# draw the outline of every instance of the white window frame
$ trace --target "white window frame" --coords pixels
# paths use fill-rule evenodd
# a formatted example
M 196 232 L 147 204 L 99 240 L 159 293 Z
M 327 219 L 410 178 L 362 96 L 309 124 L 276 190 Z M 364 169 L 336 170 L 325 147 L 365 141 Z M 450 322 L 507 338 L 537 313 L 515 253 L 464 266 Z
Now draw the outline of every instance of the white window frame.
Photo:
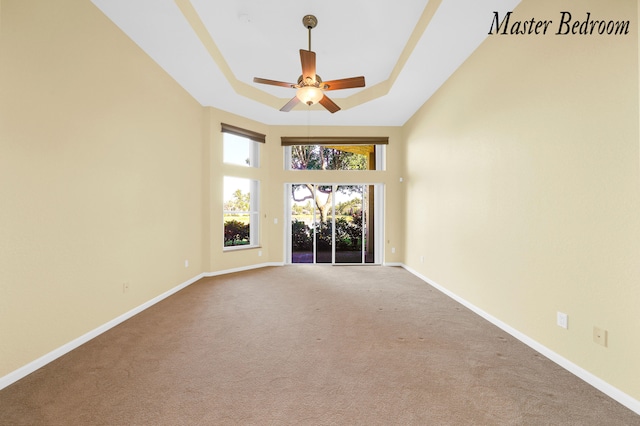
M 223 251 L 232 251 L 260 247 L 260 242 L 259 238 L 260 234 L 260 209 L 259 211 L 260 184 L 259 180 L 242 177 L 225 175 L 223 181 L 227 178 L 243 179 L 249 181 L 250 201 L 249 211 L 235 211 L 223 210 L 223 219 L 222 223 L 223 231 L 223 239 L 222 243 L 223 247 Z M 228 214 L 244 214 L 249 216 L 249 244 L 233 246 L 226 246 L 224 239 L 224 227 L 225 222 L 224 217 Z
M 382 171 L 386 170 L 386 145 L 378 144 L 364 144 L 367 145 L 373 145 L 375 150 L 376 157 L 375 166 L 375 171 Z M 284 170 L 306 171 L 302 170 L 292 169 L 291 164 L 291 146 L 283 146 L 284 160 Z M 350 171 L 357 172 L 362 170 L 324 170 L 328 172 L 337 171 Z

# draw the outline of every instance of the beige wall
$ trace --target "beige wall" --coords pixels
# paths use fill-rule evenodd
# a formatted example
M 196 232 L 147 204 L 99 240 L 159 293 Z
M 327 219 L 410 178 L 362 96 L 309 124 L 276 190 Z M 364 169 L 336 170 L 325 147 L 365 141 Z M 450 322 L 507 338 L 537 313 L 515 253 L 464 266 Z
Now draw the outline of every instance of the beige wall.
M 640 294 L 639 143 L 637 1 L 593 1 L 523 0 L 511 19 L 553 19 L 559 22 L 560 11 L 572 11 L 575 18 L 591 11 L 593 18 L 632 20 L 630 36 L 491 36 L 403 129 L 406 147 L 406 264 L 459 296 L 635 398 L 640 400 L 640 316 L 637 311 Z M 609 348 L 594 344 L 591 333 L 594 325 L 609 330 Z M 569 314 L 569 330 L 556 326 L 556 311 Z
M 0 46 L 0 373 L 1 377 L 202 272 L 202 189 L 203 109 L 98 10 L 89 1 L 59 0 L 2 0 Z M 122 283 L 130 282 L 129 292 L 123 294 Z

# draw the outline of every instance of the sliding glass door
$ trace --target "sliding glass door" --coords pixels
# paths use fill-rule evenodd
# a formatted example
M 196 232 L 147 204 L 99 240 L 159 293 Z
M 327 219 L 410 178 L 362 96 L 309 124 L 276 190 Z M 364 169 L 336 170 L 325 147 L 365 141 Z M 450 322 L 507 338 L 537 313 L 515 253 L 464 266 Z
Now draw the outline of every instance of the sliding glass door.
M 324 185 L 314 184 L 293 184 L 288 186 L 290 201 L 290 214 L 291 224 L 289 238 L 290 263 L 364 264 L 376 262 L 375 226 L 375 185 L 351 184 Z

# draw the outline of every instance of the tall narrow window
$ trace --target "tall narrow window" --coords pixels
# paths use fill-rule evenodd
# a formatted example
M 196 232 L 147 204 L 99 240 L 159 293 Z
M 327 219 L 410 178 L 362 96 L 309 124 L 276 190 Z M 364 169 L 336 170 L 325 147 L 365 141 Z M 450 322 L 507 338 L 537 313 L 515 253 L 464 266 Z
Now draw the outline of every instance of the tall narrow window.
M 223 206 L 224 238 L 224 249 L 243 247 L 245 248 L 259 246 L 259 181 L 250 179 L 224 176 L 224 202 Z
M 251 178 L 251 172 L 238 168 L 228 168 L 224 168 L 233 171 L 234 176 L 224 176 L 223 213 L 224 239 L 223 244 L 224 250 L 257 247 L 259 243 L 259 198 L 260 194 L 259 181 Z M 222 123 L 221 128 L 223 135 L 223 160 L 225 164 L 235 165 L 259 168 L 260 144 L 265 142 L 265 135 L 249 130 Z

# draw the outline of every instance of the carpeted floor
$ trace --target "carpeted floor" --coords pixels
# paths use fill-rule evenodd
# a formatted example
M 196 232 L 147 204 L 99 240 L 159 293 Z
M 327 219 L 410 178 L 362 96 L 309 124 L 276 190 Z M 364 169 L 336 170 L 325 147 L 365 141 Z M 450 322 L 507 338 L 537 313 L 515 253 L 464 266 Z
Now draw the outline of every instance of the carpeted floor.
M 261 269 L 201 280 L 0 392 L 0 425 L 640 425 L 640 417 L 402 269 L 389 267 L 349 267 L 301 265 Z

